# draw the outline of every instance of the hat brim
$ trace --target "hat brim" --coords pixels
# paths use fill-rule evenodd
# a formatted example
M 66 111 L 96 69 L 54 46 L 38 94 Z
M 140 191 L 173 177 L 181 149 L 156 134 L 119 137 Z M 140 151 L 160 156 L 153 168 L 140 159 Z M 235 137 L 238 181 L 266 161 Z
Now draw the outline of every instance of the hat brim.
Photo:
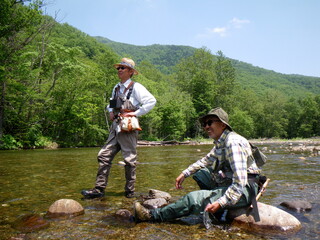
M 216 117 L 222 122 L 229 128 L 229 130 L 233 131 L 232 127 L 226 122 L 224 121 L 218 116 L 214 114 L 208 114 L 206 115 L 205 115 L 199 118 L 199 120 L 201 124 L 204 123 L 205 120 L 209 117 L 214 116 Z
M 134 71 L 134 75 L 138 75 L 139 74 L 137 70 L 128 66 L 129 65 L 119 64 L 114 64 L 114 67 L 117 68 L 121 66 L 129 68 L 133 70 Z

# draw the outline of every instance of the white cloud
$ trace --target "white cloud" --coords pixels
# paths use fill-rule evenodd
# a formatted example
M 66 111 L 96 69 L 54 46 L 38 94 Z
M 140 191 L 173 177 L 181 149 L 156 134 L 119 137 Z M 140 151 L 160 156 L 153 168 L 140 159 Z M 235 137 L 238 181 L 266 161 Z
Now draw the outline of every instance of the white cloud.
M 230 22 L 233 27 L 236 28 L 243 28 L 241 27 L 245 24 L 249 24 L 251 22 L 248 20 L 242 20 L 234 17 Z
M 235 17 L 231 20 L 230 20 L 226 26 L 222 27 L 207 28 L 205 32 L 197 35 L 197 38 L 211 38 L 217 35 L 221 37 L 227 37 L 232 30 L 233 29 L 241 29 L 245 24 L 249 24 L 251 22 L 248 20 L 242 20 Z
M 223 37 L 227 36 L 227 28 L 225 27 L 216 27 L 214 28 L 207 28 L 205 32 L 197 35 L 196 38 L 201 39 L 209 39 L 213 37 L 215 35 L 219 35 L 217 36 Z
M 225 37 L 227 34 L 227 28 L 225 27 L 217 27 L 210 30 L 210 31 L 215 34 L 217 34 L 221 37 Z

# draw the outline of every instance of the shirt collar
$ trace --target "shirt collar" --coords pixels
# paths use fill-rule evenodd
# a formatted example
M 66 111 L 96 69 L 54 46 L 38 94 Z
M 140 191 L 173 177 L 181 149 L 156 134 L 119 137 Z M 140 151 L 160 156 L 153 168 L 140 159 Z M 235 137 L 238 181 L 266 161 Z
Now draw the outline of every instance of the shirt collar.
M 123 86 L 126 88 L 128 87 L 132 80 L 129 78 L 125 83 L 121 83 L 120 81 L 119 85 L 120 87 Z
M 216 142 L 216 140 L 214 141 L 217 148 L 222 148 L 220 147 L 225 146 L 225 141 L 228 135 L 231 132 L 227 127 L 223 132 L 220 137 Z

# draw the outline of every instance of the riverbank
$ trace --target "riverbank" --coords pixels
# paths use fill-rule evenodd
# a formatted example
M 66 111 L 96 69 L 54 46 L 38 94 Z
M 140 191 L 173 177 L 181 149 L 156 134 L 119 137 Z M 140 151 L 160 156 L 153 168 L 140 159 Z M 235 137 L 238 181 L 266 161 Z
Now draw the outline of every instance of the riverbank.
M 249 141 L 253 144 L 257 144 L 261 145 L 266 144 L 277 144 L 275 143 L 284 144 L 299 144 L 316 145 L 320 145 L 320 137 L 314 137 L 316 138 L 298 139 L 265 139 L 267 138 L 259 139 L 250 139 Z M 138 141 L 138 146 L 158 146 L 179 145 L 196 145 L 213 144 L 213 140 L 209 139 L 203 139 L 199 140 L 178 141 L 175 140 L 165 141 L 148 141 L 142 140 Z

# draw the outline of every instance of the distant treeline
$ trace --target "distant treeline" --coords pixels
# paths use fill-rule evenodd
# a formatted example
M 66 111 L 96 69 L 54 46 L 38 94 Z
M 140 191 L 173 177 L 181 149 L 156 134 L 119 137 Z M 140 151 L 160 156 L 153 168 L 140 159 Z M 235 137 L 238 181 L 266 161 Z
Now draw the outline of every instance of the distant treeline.
M 108 134 L 109 123 L 106 117 L 105 109 L 113 87 L 119 81 L 113 65 L 123 57 L 136 57 L 132 52 L 121 52 L 121 56 L 109 45 L 102 43 L 67 24 L 59 24 L 52 17 L 42 15 L 40 1 L 1 0 L 0 5 L 0 117 L 0 149 L 47 147 L 55 143 L 62 147 L 101 146 L 105 141 Z M 238 63 L 229 59 L 220 51 L 213 55 L 207 48 L 195 49 L 185 48 L 170 46 L 170 51 L 165 50 L 156 64 L 149 60 L 157 58 L 152 54 L 144 60 L 137 60 L 140 74 L 133 79 L 143 84 L 157 99 L 157 105 L 150 113 L 140 118 L 140 122 L 143 129 L 139 137 L 144 140 L 181 140 L 193 138 L 202 138 L 204 133 L 197 119 L 214 107 L 221 106 L 229 113 L 230 123 L 237 132 L 248 138 L 306 138 L 320 135 L 320 94 L 314 90 L 319 88 L 315 79 L 301 82 L 301 78 L 288 78 L 289 91 L 285 92 L 285 84 L 277 84 L 274 79 L 270 79 L 271 86 L 258 75 L 259 69 L 254 73 L 243 68 L 237 68 Z M 157 52 L 167 48 L 155 45 Z M 166 63 L 171 62 L 170 68 Z

